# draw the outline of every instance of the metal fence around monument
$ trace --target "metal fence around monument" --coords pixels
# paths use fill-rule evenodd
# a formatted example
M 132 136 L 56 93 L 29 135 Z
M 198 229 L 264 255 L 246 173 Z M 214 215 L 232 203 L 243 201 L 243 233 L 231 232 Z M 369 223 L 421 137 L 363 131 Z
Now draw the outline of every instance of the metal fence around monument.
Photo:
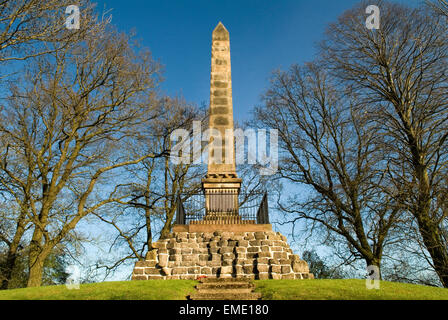
M 269 224 L 268 203 L 267 193 L 262 193 L 248 194 L 240 193 L 238 196 L 238 212 L 230 211 L 226 213 L 231 216 L 233 215 L 238 216 L 242 223 L 252 221 L 254 221 L 258 224 Z M 177 196 L 176 211 L 176 224 L 189 224 L 193 221 L 203 221 L 207 214 L 206 207 L 206 198 L 204 194 L 195 194 L 190 196 L 180 195 Z M 214 194 L 214 196 L 220 196 L 221 194 Z M 222 194 L 222 196 L 228 196 L 228 194 Z

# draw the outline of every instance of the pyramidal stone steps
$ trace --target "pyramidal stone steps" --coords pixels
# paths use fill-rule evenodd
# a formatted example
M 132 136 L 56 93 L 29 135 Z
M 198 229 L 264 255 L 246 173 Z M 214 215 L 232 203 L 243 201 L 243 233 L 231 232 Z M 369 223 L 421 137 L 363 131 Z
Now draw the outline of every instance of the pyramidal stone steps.
M 188 298 L 191 300 L 261 300 L 261 294 L 253 292 L 255 285 L 248 280 L 250 279 L 226 278 L 202 278 L 196 288 L 196 292 Z

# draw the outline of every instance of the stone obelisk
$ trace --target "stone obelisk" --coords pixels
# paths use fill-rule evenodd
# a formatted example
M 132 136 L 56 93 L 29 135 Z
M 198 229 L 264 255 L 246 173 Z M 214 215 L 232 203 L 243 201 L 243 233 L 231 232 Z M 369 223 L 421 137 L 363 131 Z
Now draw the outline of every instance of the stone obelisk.
M 206 199 L 206 220 L 234 223 L 239 221 L 234 217 L 238 217 L 238 196 L 242 180 L 237 177 L 235 159 L 235 154 L 232 92 L 230 46 L 230 40 L 229 33 L 220 21 L 212 33 L 211 79 L 210 80 L 210 101 L 209 128 L 210 136 L 208 162 L 208 171 L 206 177 L 202 180 L 202 184 Z
M 173 279 L 199 279 L 199 277 L 216 278 L 281 279 L 301 279 L 312 278 L 307 263 L 299 258 L 288 245 L 286 237 L 277 232 L 272 231 L 272 225 L 259 221 L 241 219 L 238 209 L 238 195 L 242 181 L 237 177 L 234 157 L 228 157 L 231 161 L 219 161 L 234 151 L 233 134 L 233 118 L 229 33 L 220 22 L 213 32 L 210 113 L 210 129 L 218 131 L 221 139 L 226 140 L 227 129 L 227 145 L 221 155 L 214 157 L 222 147 L 219 143 L 213 145 L 209 153 L 208 173 L 202 182 L 206 200 L 206 214 L 204 220 L 193 220 L 188 224 L 176 224 L 167 238 L 159 240 L 152 244 L 152 249 L 147 253 L 145 261 L 136 261 L 132 276 L 132 280 Z M 248 299 L 242 298 L 230 289 L 225 297 L 220 294 L 219 299 Z M 200 295 L 194 295 L 194 299 L 201 299 Z M 210 299 L 209 293 L 205 298 Z

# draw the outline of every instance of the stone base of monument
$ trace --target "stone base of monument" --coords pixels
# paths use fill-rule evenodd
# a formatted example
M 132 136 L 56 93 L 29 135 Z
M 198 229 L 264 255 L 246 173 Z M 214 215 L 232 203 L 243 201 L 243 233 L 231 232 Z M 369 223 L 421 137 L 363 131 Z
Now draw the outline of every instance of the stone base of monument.
M 202 277 L 213 278 L 279 279 L 306 279 L 313 278 L 305 261 L 300 259 L 298 255 L 294 254 L 286 241 L 286 237 L 279 233 L 271 230 L 266 230 L 268 225 L 251 225 L 254 226 L 264 226 L 265 230 L 239 231 L 219 231 L 209 232 L 205 230 L 193 232 L 188 227 L 194 228 L 199 226 L 192 225 L 188 226 L 177 226 L 168 239 L 160 240 L 153 244 L 154 249 L 147 253 L 146 260 L 136 262 L 132 276 L 132 280 L 171 279 L 197 279 Z M 235 230 L 244 226 L 247 230 L 248 225 L 241 225 L 235 224 L 231 229 Z M 185 231 L 175 231 L 180 229 Z

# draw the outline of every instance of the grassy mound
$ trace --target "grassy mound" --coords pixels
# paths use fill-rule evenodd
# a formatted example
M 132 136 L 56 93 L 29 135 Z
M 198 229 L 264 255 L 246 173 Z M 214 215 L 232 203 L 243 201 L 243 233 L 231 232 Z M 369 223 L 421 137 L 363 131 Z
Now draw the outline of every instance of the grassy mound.
M 74 289 L 70 290 L 64 285 L 17 289 L 0 291 L 0 300 L 98 300 L 185 300 L 186 296 L 195 291 L 194 288 L 198 281 L 188 280 L 152 280 L 150 281 L 131 281 L 109 282 L 86 284 L 82 284 L 79 289 Z
M 408 284 L 384 281 L 380 281 L 380 289 L 366 289 L 366 280 L 354 279 L 332 280 L 323 279 L 321 280 L 317 279 L 315 280 L 264 280 L 256 281 L 256 292 L 261 292 L 264 300 L 448 300 L 448 289 L 420 285 Z
M 421 300 L 448 300 L 448 289 L 408 284 L 381 281 L 379 290 L 366 290 L 365 280 L 353 279 L 344 280 L 258 280 L 254 282 L 256 286 L 255 291 L 262 293 L 264 300 L 398 300 L 414 299 Z M 0 291 L 0 300 L 10 300 L 14 299 L 25 300 L 182 300 L 194 292 L 197 281 L 187 280 L 152 280 L 148 281 L 130 281 L 97 283 L 81 285 L 79 290 L 68 290 L 65 285 L 34 288 L 29 288 Z

